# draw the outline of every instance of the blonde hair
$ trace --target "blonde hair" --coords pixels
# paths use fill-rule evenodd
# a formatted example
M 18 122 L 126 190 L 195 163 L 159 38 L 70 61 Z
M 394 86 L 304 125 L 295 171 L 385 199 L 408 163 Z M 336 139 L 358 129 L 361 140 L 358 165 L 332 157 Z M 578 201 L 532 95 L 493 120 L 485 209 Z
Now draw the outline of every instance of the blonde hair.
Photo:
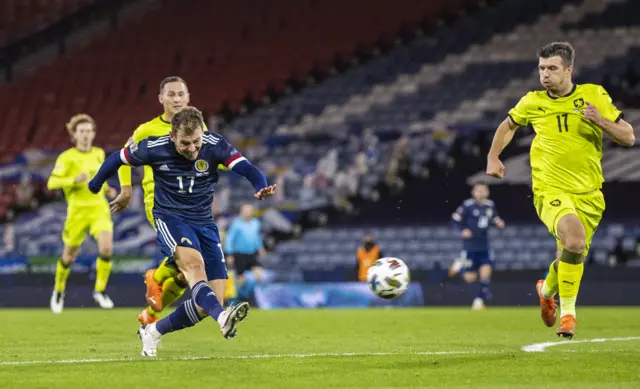
M 69 121 L 66 125 L 66 129 L 72 138 L 76 131 L 78 125 L 82 123 L 91 123 L 93 126 L 95 132 L 97 129 L 96 123 L 94 119 L 90 115 L 86 114 L 77 114 L 72 116 Z

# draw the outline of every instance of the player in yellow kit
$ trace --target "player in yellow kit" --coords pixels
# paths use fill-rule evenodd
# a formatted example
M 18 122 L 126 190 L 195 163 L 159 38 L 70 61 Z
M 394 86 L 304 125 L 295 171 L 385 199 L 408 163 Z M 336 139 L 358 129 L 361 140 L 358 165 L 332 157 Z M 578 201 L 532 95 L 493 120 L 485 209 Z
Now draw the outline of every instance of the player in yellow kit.
M 176 267 L 166 265 L 167 258 L 165 258 L 157 269 L 149 269 L 145 275 L 145 282 L 147 286 L 146 299 L 148 306 L 139 314 L 138 319 L 142 325 L 149 324 L 158 320 L 157 314 L 181 297 L 188 285 Z M 172 76 L 164 79 L 160 84 L 159 102 L 163 105 L 164 110 L 163 114 L 139 126 L 134 132 L 127 144 L 138 142 L 151 136 L 161 136 L 168 135 L 171 131 L 171 120 L 175 114 L 189 105 L 190 98 L 186 82 L 180 77 Z M 131 167 L 124 166 L 119 169 L 119 178 L 121 186 L 121 192 L 117 198 L 111 202 L 111 212 L 118 212 L 126 208 L 130 201 L 132 193 L 131 180 Z M 152 213 L 154 201 L 154 187 L 153 170 L 148 166 L 144 166 L 144 173 L 142 182 L 146 215 L 150 224 L 154 227 L 154 219 Z
M 611 98 L 602 86 L 591 84 L 574 85 L 572 78 L 575 51 L 569 43 L 555 42 L 542 47 L 538 52 L 540 81 L 545 90 L 530 92 L 523 97 L 497 129 L 488 157 L 486 174 L 499 178 L 504 177 L 505 169 L 499 158 L 500 153 L 511 140 L 517 127 L 531 125 L 536 133 L 530 151 L 534 204 L 539 217 L 556 239 L 558 246 L 556 260 L 550 265 L 547 279 L 538 281 L 536 286 L 540 301 L 542 318 L 548 328 L 556 323 L 556 309 L 555 294 L 559 292 L 561 308 L 561 324 L 556 332 L 559 336 L 572 338 L 575 332 L 576 318 L 575 306 L 584 267 L 584 259 L 589 249 L 592 237 L 602 217 L 606 205 L 601 189 L 604 180 L 601 165 L 603 132 L 620 145 L 632 146 L 635 141 L 633 129 L 623 118 L 623 114 L 613 104 Z
M 72 117 L 67 125 L 67 129 L 76 145 L 59 155 L 47 184 L 50 190 L 63 189 L 67 204 L 67 216 L 62 237 L 64 244 L 62 257 L 57 264 L 54 289 L 50 301 L 51 310 L 57 314 L 63 312 L 66 283 L 72 263 L 76 260 L 80 246 L 88 232 L 97 240 L 99 254 L 96 263 L 96 278 L 93 298 L 101 308 L 113 308 L 113 302 L 105 292 L 111 269 L 113 226 L 108 203 L 104 196 L 96 196 L 88 190 L 87 183 L 97 172 L 105 158 L 104 149 L 92 146 L 96 131 L 96 122 L 88 115 L 80 114 Z M 103 193 L 115 198 L 115 190 L 105 185 Z

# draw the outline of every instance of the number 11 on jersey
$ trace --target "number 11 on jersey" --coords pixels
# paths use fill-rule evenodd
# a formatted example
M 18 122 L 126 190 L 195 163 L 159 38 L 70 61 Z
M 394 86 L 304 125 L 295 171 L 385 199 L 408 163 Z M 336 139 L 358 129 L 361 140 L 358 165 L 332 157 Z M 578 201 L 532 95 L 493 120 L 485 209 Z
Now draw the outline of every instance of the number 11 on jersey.
M 179 193 L 185 193 L 183 185 L 183 178 L 182 176 L 178 176 L 177 178 L 179 183 L 179 189 L 180 187 Z M 188 177 L 186 178 L 190 178 L 190 182 L 188 190 L 189 193 L 192 193 L 192 190 L 194 185 L 195 177 Z

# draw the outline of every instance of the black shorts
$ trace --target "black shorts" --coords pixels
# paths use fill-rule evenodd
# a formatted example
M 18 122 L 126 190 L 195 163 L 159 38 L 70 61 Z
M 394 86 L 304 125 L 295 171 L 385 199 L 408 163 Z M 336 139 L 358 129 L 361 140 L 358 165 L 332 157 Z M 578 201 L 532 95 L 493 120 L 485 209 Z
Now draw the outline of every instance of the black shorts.
M 255 267 L 263 267 L 258 260 L 258 254 L 234 254 L 234 258 L 235 260 L 234 265 L 237 275 L 241 275 L 245 272 L 250 270 Z

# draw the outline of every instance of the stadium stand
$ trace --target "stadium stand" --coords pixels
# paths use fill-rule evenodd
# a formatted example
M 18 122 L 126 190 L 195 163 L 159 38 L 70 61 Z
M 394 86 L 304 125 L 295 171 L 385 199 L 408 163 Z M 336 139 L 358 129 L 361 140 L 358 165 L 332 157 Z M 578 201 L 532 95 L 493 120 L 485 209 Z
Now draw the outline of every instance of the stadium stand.
M 404 174 L 438 187 L 448 184 L 436 171 L 464 165 L 464 159 L 478 150 L 478 133 L 495 127 L 515 98 L 536 87 L 534 49 L 561 34 L 567 35 L 578 51 L 578 77 L 593 82 L 607 82 L 634 95 L 640 42 L 636 20 L 629 16 L 636 5 L 631 1 L 589 1 L 545 2 L 503 1 L 378 57 L 364 64 L 234 120 L 222 130 L 232 141 L 254 136 L 261 144 L 246 147 L 246 154 L 283 184 L 284 195 L 269 205 L 282 208 L 284 203 L 296 210 L 332 205 L 354 198 L 376 201 L 381 187 L 403 188 L 389 171 L 401 160 Z M 183 32 L 188 37 L 213 14 L 219 24 L 207 21 L 213 41 L 193 41 L 178 51 L 181 41 L 166 31 L 155 37 L 154 44 L 168 41 L 174 56 L 154 56 L 160 48 L 141 44 L 154 21 L 169 10 L 164 8 L 148 16 L 142 23 L 125 29 L 14 84 L 2 86 L 17 101 L 24 102 L 17 114 L 8 101 L 0 102 L 0 112 L 8 112 L 0 139 L 4 151 L 17 150 L 34 141 L 43 141 L 38 146 L 51 149 L 61 148 L 67 140 L 62 130 L 50 135 L 54 123 L 61 123 L 72 110 L 98 111 L 102 142 L 117 147 L 144 115 L 151 116 L 158 111 L 153 98 L 157 81 L 169 69 L 184 75 L 191 84 L 194 102 L 213 112 L 230 100 L 237 106 L 247 94 L 260 97 L 270 84 L 282 88 L 292 73 L 302 80 L 314 65 L 328 68 L 335 53 L 350 53 L 358 43 L 372 46 L 380 32 L 391 33 L 429 10 L 413 1 L 391 21 L 384 17 L 383 2 L 372 2 L 368 19 L 338 18 L 328 33 L 322 20 L 338 8 L 338 2 L 305 2 L 307 13 L 298 13 L 293 3 L 278 9 L 267 7 L 254 14 L 221 2 L 215 13 L 205 12 L 211 6 L 201 1 L 190 7 L 174 4 L 171 13 L 194 16 Z M 363 229 L 343 230 L 326 229 L 306 232 L 302 240 L 279 244 L 267 263 L 273 266 L 293 261 L 305 268 L 353 266 L 354 245 Z M 459 250 L 445 219 L 426 218 L 425 222 L 442 225 L 377 231 L 383 246 L 409 259 L 420 269 L 446 267 Z M 515 225 L 496 236 L 496 255 L 507 269 L 540 268 L 546 264 L 555 244 L 540 227 L 519 222 L 515 214 Z M 21 232 L 17 247 L 30 253 L 59 251 L 57 228 L 64 218 L 57 203 L 24 217 L 15 227 Z M 116 249 L 150 251 L 154 237 L 140 227 L 140 215 L 133 212 L 118 217 Z M 637 245 L 638 234 L 633 225 L 615 225 L 598 234 L 594 243 L 594 260 L 602 264 L 619 243 L 628 251 Z M 232 175 L 225 175 L 220 186 L 229 188 L 229 209 L 250 196 L 249 185 Z M 529 254 L 515 256 L 513 247 L 503 243 L 514 238 Z M 320 41 L 319 30 L 327 45 L 305 46 L 307 40 Z M 487 21 L 504 21 L 498 30 L 487 28 Z M 355 189 L 346 185 L 337 191 L 337 182 L 357 182 Z M 332 241 L 330 254 L 320 254 L 316 248 L 327 246 Z M 71 83 L 56 74 L 78 74 Z M 265 56 L 261 46 L 284 55 Z M 28 99 L 24 90 L 37 91 L 38 99 Z M 94 86 L 98 93 L 88 96 L 86 85 Z M 345 6 L 340 10 L 344 16 L 356 11 Z M 111 55 L 125 41 L 121 56 Z M 350 171 L 359 159 L 363 170 Z M 233 25 L 223 23 L 231 19 L 244 21 Z M 201 50 L 215 42 L 215 51 Z M 634 109 L 625 110 L 634 120 Z M 22 129 L 15 138 L 12 128 Z
M 404 6 L 390 15 L 387 11 L 387 2 L 377 0 L 367 3 L 367 12 L 359 16 L 359 5 L 355 2 L 325 1 L 285 1 L 259 5 L 240 5 L 227 1 L 200 1 L 187 3 L 174 1 L 151 13 L 134 25 L 127 26 L 80 51 L 63 56 L 54 63 L 15 83 L 0 86 L 0 96 L 7 96 L 0 103 L 0 114 L 5 117 L 3 128 L 19 129 L 12 135 L 12 142 L 5 142 L 10 134 L 5 130 L 0 133 L 0 153 L 15 153 L 28 145 L 51 149 L 61 148 L 68 143 L 65 134 L 51 131 L 74 112 L 87 111 L 95 116 L 101 128 L 97 142 L 107 147 L 117 147 L 140 122 L 142 117 L 151 117 L 157 113 L 155 95 L 158 82 L 168 74 L 178 73 L 191 83 L 191 92 L 197 105 L 206 112 L 217 111 L 227 101 L 237 108 L 246 94 L 261 98 L 269 85 L 282 90 L 288 77 L 306 79 L 308 71 L 315 67 L 328 68 L 335 55 L 343 54 L 348 58 L 357 46 L 373 48 L 373 43 L 382 35 L 395 33 L 400 27 L 416 25 L 424 17 L 433 19 L 445 8 L 452 9 L 464 1 L 430 2 L 406 1 Z M 177 24 L 171 29 L 157 29 L 157 21 L 173 17 Z M 7 109 L 16 106 L 15 101 L 19 101 L 19 109 Z
M 65 16 L 96 1 L 97 0 L 59 0 L 55 1 L 43 0 L 0 0 L 0 26 L 0 47 L 15 40 L 30 34 L 54 23 L 58 21 Z
M 365 230 L 377 237 L 377 241 L 383 249 L 399 258 L 404 258 L 411 269 L 421 270 L 446 269 L 461 252 L 460 240 L 448 226 L 426 226 L 421 228 L 409 227 L 400 228 L 396 227 L 373 228 Z M 355 268 L 355 252 L 365 231 L 361 228 L 343 228 L 335 229 L 323 228 L 307 232 L 300 241 L 286 242 L 278 245 L 275 255 L 271 257 L 272 265 L 277 267 L 279 262 L 283 262 L 290 266 L 292 262 L 307 270 L 328 270 L 343 267 Z M 556 251 L 556 243 L 544 226 L 536 224 L 510 226 L 503 230 L 492 230 L 492 245 L 495 253 L 497 270 L 545 269 Z M 626 249 L 636 248 L 631 230 L 625 232 L 624 226 L 613 224 L 601 230 L 593 241 L 594 262 L 605 265 L 609 253 L 614 250 L 619 238 L 625 236 L 624 244 Z

